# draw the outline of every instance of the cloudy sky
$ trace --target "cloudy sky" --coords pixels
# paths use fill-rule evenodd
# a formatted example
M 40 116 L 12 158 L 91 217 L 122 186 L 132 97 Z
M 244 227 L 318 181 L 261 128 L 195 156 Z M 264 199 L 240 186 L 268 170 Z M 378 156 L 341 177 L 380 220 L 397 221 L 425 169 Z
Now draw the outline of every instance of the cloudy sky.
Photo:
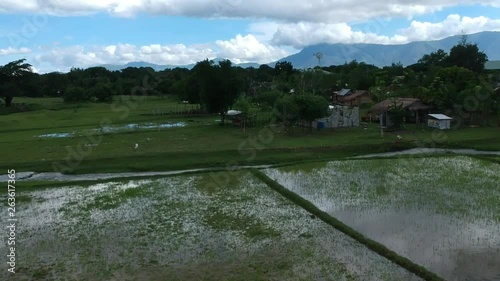
M 26 58 L 38 72 L 67 71 L 72 67 L 86 67 L 103 64 L 123 64 L 134 61 L 145 61 L 158 64 L 182 65 L 217 57 L 227 58 L 235 62 L 250 62 L 267 63 L 297 52 L 306 46 L 319 43 L 362 43 L 402 44 L 413 41 L 440 39 L 453 35 L 486 31 L 500 31 L 500 0 L 439 0 L 386 0 L 382 1 L 366 0 L 300 0 L 95 0 L 0 0 L 0 65 L 21 58 Z

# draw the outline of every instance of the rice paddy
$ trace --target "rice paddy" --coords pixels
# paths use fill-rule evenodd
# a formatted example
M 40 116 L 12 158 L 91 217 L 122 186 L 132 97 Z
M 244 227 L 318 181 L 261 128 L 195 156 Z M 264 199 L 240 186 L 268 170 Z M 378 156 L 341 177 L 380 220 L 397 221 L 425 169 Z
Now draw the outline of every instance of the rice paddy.
M 223 184 L 219 180 L 228 174 L 210 173 L 169 177 L 152 180 L 136 180 L 101 183 L 88 186 L 71 186 L 24 191 L 19 183 L 17 214 L 19 224 L 17 248 L 19 259 L 15 280 L 399 280 L 419 280 L 417 277 L 375 253 L 316 218 L 270 189 L 263 183 L 246 171 L 236 171 Z M 0 279 L 6 278 L 7 271 L 3 269 Z
M 399 254 L 423 266 L 448 280 L 500 280 L 500 164 L 465 156 L 381 159 L 337 161 L 284 167 L 277 169 L 266 169 L 265 173 L 277 182 L 315 204 L 319 208 L 337 218 L 368 237 L 385 245 Z

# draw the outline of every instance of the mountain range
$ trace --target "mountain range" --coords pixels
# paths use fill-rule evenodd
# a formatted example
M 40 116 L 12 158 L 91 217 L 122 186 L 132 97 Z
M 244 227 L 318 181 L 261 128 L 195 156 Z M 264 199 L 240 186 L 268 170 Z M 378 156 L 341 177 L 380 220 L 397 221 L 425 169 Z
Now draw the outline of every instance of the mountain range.
M 447 52 L 460 41 L 462 35 L 457 35 L 434 41 L 426 41 L 412 42 L 405 44 L 391 45 L 358 43 L 356 44 L 345 44 L 341 43 L 333 44 L 320 44 L 309 46 L 297 53 L 273 62 L 266 64 L 273 67 L 276 62 L 283 61 L 288 61 L 292 63 L 295 68 L 308 68 L 318 66 L 340 65 L 354 60 L 381 67 L 389 65 L 399 62 L 405 66 L 416 63 L 424 55 L 442 49 Z M 499 50 L 500 42 L 500 32 L 488 31 L 467 35 L 468 42 L 476 43 L 481 51 L 487 54 L 489 61 L 500 60 L 500 54 Z M 144 62 L 133 62 L 123 65 L 101 65 L 109 70 L 119 70 L 128 67 L 150 67 L 158 71 L 169 68 L 182 67 L 190 69 L 195 64 L 183 65 L 160 65 Z M 234 64 L 243 67 L 259 67 L 260 64 L 253 63 Z M 322 56 L 321 61 L 314 55 L 321 52 Z M 215 58 L 215 63 L 223 59 L 221 58 Z
M 150 67 L 154 69 L 156 71 L 161 71 L 167 69 L 172 69 L 177 67 L 182 68 L 186 68 L 191 69 L 196 64 L 178 65 L 160 65 L 152 63 L 144 62 L 132 62 L 122 65 L 105 64 L 99 66 L 104 67 L 111 71 L 115 71 L 127 68 L 128 67 Z M 257 63 L 243 63 L 239 64 L 233 64 L 244 68 L 250 67 L 254 67 L 257 68 L 261 65 Z M 211 59 L 216 63 L 223 60 L 222 58 L 214 58 L 216 59 Z

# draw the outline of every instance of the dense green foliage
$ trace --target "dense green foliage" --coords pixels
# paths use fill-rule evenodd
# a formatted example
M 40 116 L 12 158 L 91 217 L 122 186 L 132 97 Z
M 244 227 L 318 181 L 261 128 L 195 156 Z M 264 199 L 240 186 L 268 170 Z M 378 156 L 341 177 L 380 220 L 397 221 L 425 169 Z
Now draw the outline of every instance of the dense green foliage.
M 29 75 L 32 70 L 31 65 L 25 62 L 25 59 L 21 59 L 9 63 L 3 66 L 0 66 L 0 97 L 4 100 L 6 108 L 10 106 L 14 97 L 20 95 L 23 91 L 23 85 L 26 85 L 28 81 L 33 82 L 35 76 Z

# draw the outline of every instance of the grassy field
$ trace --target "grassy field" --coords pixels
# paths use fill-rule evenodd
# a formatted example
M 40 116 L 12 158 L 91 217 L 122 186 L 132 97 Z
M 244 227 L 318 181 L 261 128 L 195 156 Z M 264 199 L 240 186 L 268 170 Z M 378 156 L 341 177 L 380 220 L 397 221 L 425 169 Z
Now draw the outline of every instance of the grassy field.
M 372 239 L 385 245 L 399 254 L 427 268 L 448 280 L 498 280 L 500 276 L 498 265 L 500 260 L 500 190 L 497 186 L 500 181 L 500 164 L 491 161 L 463 156 L 448 157 L 375 159 L 325 162 L 283 167 L 276 169 L 267 169 L 265 173 L 282 185 L 313 203 L 319 208 Z
M 336 230 L 278 194 L 247 172 L 241 172 L 238 177 L 234 177 L 226 184 L 215 184 L 213 179 L 222 176 L 218 174 L 187 175 L 151 180 L 139 180 L 101 183 L 87 186 L 70 186 L 21 192 L 17 199 L 18 219 L 24 227 L 18 229 L 17 254 L 19 258 L 17 273 L 12 280 L 226 280 L 419 280 L 418 278 Z M 4 263 L 2 267 L 3 278 L 7 277 Z
M 496 128 L 467 128 L 449 131 L 442 135 L 434 130 L 409 128 L 398 132 L 386 133 L 382 137 L 376 124 L 370 124 L 365 128 L 314 131 L 310 135 L 295 127 L 291 135 L 285 135 L 277 126 L 248 128 L 244 130 L 230 126 L 223 127 L 218 125 L 218 115 L 202 116 L 154 115 L 153 111 L 169 112 L 189 109 L 193 106 L 155 97 L 148 97 L 139 101 L 121 98 L 111 104 L 64 104 L 60 99 L 50 98 L 37 99 L 15 98 L 16 102 L 37 110 L 0 115 L 0 148 L 3 157 L 0 161 L 0 169 L 14 168 L 26 171 L 53 171 L 55 161 L 59 166 L 70 167 L 64 172 L 73 173 L 168 170 L 213 166 L 224 166 L 232 161 L 242 165 L 272 164 L 297 161 L 331 159 L 354 155 L 420 146 L 466 147 L 493 150 L 500 150 L 500 130 Z M 68 137 L 40 137 L 51 134 L 68 134 Z M 163 128 L 164 124 L 182 124 L 183 127 Z M 146 130 L 131 126 L 149 126 Z M 404 140 L 397 140 L 396 135 L 402 135 Z M 270 116 L 264 114 L 264 121 Z M 134 149 L 136 142 L 140 147 Z

